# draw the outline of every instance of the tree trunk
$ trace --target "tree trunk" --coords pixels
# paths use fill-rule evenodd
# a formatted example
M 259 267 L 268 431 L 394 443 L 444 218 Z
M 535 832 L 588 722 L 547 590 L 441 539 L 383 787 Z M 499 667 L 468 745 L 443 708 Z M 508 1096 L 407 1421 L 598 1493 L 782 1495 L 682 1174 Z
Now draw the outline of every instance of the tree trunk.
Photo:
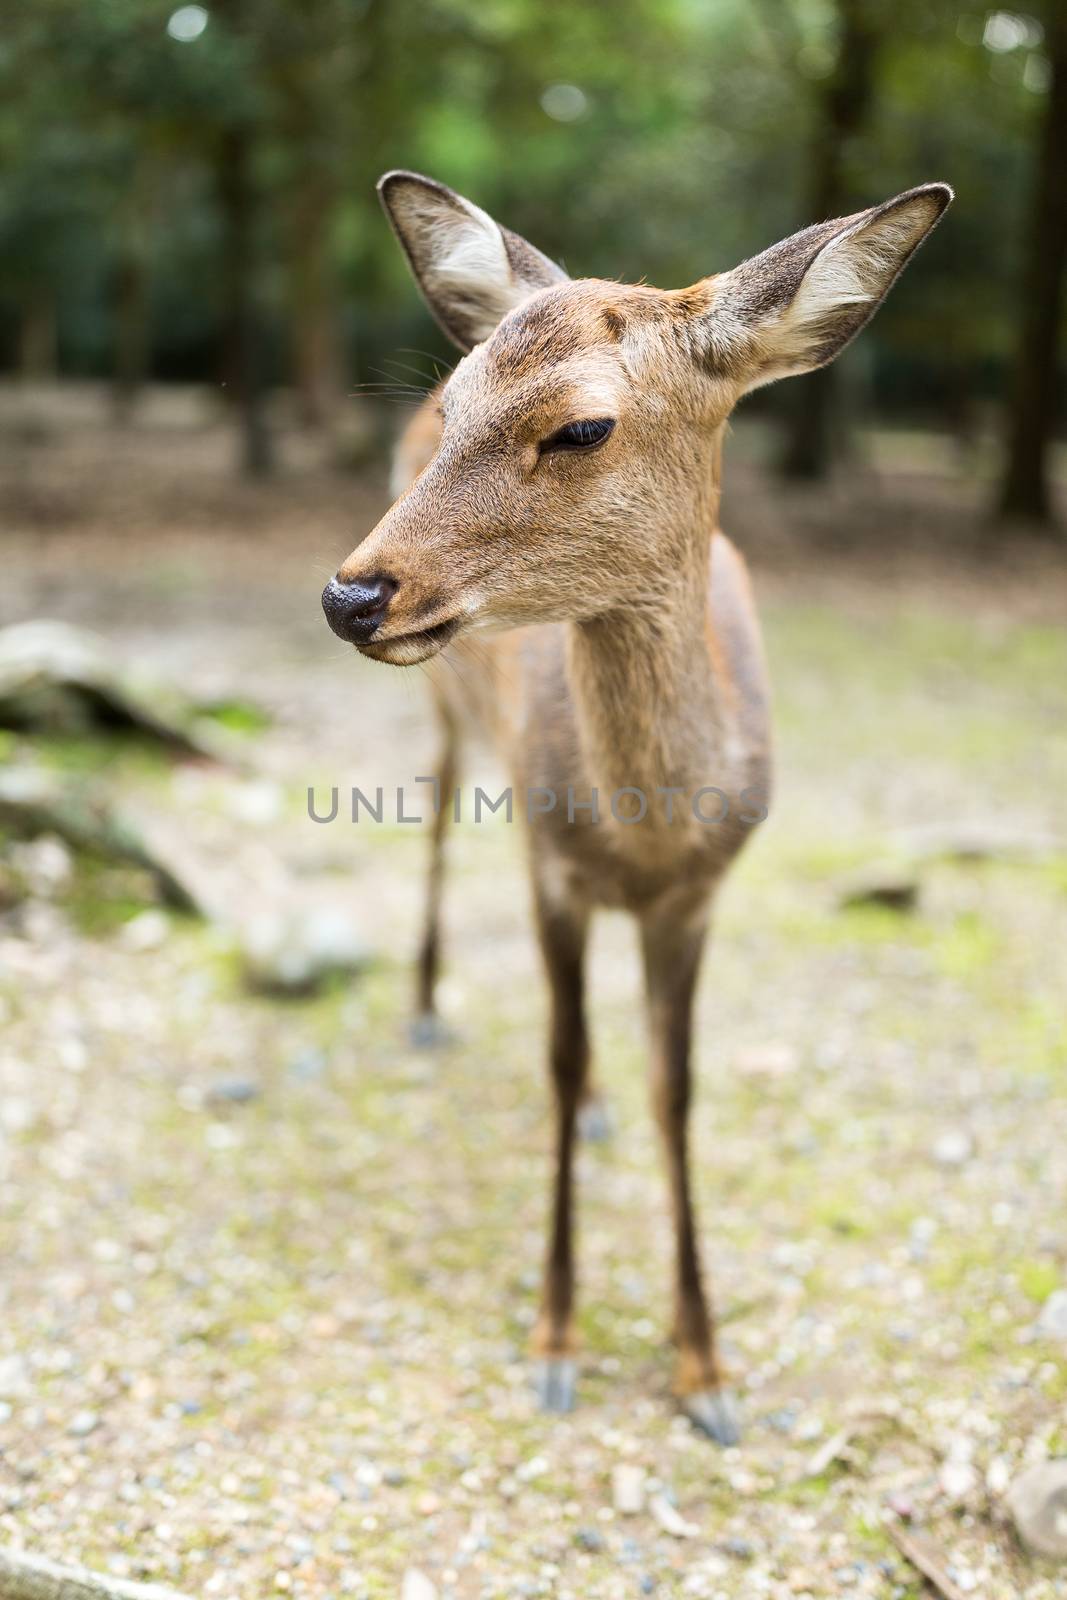
M 121 237 L 114 289 L 113 408 L 117 421 L 128 422 L 145 381 L 150 350 L 148 240 L 153 195 L 155 191 L 154 174 L 142 154 L 133 171 L 120 220 Z
M 27 291 L 23 299 L 19 338 L 18 362 L 20 376 L 27 381 L 45 381 L 54 379 L 57 374 L 57 310 L 54 297 L 47 288 L 36 288 Z
M 1007 460 L 999 498 L 1000 516 L 1050 528 L 1055 517 L 1048 459 L 1057 415 L 1057 361 L 1065 265 L 1067 259 L 1067 15 L 1060 0 L 1053 0 L 1045 15 L 1047 49 L 1052 73 L 1039 140 L 1020 307 L 1019 341 L 1007 423 Z
M 300 419 L 304 427 L 324 427 L 336 415 L 344 390 L 343 342 L 332 260 L 332 227 L 334 198 L 329 180 L 316 181 L 307 175 L 293 208 L 292 261 L 291 267 L 294 370 Z
M 123 255 L 117 267 L 114 313 L 115 317 L 115 346 L 113 388 L 113 407 L 117 420 L 124 423 L 130 420 L 145 379 L 149 347 L 148 294 L 147 275 L 143 258 L 136 250 Z
M 833 218 L 847 211 L 846 146 L 863 128 L 869 112 L 879 34 L 875 13 L 878 0 L 838 0 L 839 47 L 833 71 L 818 88 L 804 225 Z M 786 438 L 780 466 L 784 476 L 811 481 L 825 477 L 831 463 L 831 422 L 835 389 L 833 368 L 822 368 L 792 383 L 786 404 Z
M 266 364 L 262 321 L 258 302 L 256 232 L 257 209 L 252 170 L 252 134 L 241 125 L 225 131 L 220 146 L 218 177 L 223 223 L 223 292 L 225 312 L 224 359 L 225 382 L 231 399 L 239 411 L 241 426 L 241 458 L 244 472 L 257 478 L 269 474 L 273 465 L 273 452 L 265 414 Z

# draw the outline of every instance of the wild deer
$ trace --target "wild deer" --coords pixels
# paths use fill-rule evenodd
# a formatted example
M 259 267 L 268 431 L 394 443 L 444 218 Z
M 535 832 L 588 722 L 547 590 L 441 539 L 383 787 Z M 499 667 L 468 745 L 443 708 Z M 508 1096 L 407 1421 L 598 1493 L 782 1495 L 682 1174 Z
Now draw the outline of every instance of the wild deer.
M 416 416 L 397 448 L 393 507 L 347 558 L 322 594 L 330 628 L 371 660 L 405 667 L 450 652 L 461 672 L 432 671 L 444 742 L 417 1004 L 425 1022 L 433 1018 L 444 834 L 462 726 L 476 720 L 506 758 L 517 794 L 545 796 L 527 808 L 534 915 L 551 996 L 549 1060 L 555 1107 L 556 1172 L 542 1300 L 534 1341 L 540 1399 L 547 1409 L 570 1409 L 575 1385 L 572 1158 L 582 1109 L 592 1098 L 583 991 L 583 955 L 592 911 L 620 907 L 637 918 L 645 973 L 654 1108 L 662 1133 L 676 1236 L 675 1391 L 693 1422 L 724 1445 L 738 1439 L 737 1413 L 717 1357 L 713 1318 L 703 1283 L 688 1168 L 692 1004 L 713 894 L 762 811 L 770 780 L 769 700 L 761 642 L 744 561 L 717 525 L 725 421 L 742 395 L 772 380 L 825 365 L 860 331 L 953 197 L 946 184 L 926 184 L 857 214 L 811 226 L 736 267 L 678 291 L 569 277 L 535 248 L 449 188 L 420 175 L 394 170 L 378 186 L 385 209 L 432 313 L 465 356 Z M 695 803 L 713 790 L 729 801 Z

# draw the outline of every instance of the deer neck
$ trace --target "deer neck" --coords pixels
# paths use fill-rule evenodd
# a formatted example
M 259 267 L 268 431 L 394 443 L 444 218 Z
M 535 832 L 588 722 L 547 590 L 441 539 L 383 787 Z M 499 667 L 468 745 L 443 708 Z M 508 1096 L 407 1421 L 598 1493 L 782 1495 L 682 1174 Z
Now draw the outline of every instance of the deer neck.
M 653 807 L 656 788 L 677 787 L 689 790 L 714 781 L 714 757 L 724 737 L 724 689 L 709 628 L 708 605 L 711 540 L 717 522 L 718 476 L 715 472 L 706 492 L 697 496 L 682 527 L 674 528 L 669 575 L 652 603 L 616 608 L 570 626 L 567 647 L 568 675 L 587 783 L 598 790 L 602 805 L 621 788 L 639 788 Z

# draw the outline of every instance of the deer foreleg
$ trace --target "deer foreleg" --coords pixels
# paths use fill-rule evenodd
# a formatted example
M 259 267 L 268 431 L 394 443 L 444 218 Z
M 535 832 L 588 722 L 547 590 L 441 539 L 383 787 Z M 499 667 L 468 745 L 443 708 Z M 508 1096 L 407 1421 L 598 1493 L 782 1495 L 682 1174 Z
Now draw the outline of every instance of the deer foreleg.
M 706 932 L 703 920 L 695 922 L 676 915 L 648 918 L 641 924 L 649 1016 L 653 1105 L 663 1144 L 670 1192 L 675 1240 L 675 1337 L 677 1348 L 675 1387 L 683 1408 L 702 1429 L 722 1444 L 736 1443 L 739 1435 L 731 1397 L 725 1389 L 716 1351 L 714 1321 L 704 1285 L 688 1164 L 688 1126 L 692 1087 L 691 1052 L 693 998 Z
M 539 1361 L 537 1380 L 540 1399 L 545 1409 L 570 1410 L 573 1400 L 575 1374 L 573 1221 L 574 1217 L 573 1159 L 578 1113 L 587 1081 L 589 1052 L 583 1004 L 583 967 L 588 921 L 585 912 L 553 902 L 535 891 L 539 935 L 550 987 L 550 1028 L 549 1065 L 555 1112 L 555 1174 L 550 1228 L 540 1315 L 533 1339 L 534 1352 Z

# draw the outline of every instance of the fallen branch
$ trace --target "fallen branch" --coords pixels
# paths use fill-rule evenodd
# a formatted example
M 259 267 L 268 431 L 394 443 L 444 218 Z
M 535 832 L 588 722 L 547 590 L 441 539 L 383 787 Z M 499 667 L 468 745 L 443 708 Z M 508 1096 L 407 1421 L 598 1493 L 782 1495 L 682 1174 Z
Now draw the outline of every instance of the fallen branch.
M 885 1526 L 890 1538 L 905 1558 L 945 1600 L 970 1600 L 965 1593 L 949 1575 L 936 1549 L 930 1541 L 908 1532 L 897 1522 L 890 1521 Z
M 3 1546 L 0 1550 L 0 1597 L 4 1600 L 188 1600 L 187 1596 L 154 1584 L 145 1584 L 103 1575 L 81 1567 L 64 1566 L 19 1549 Z
M 64 791 L 56 778 L 34 767 L 11 767 L 0 771 L 0 823 L 16 834 L 32 836 L 42 833 L 56 833 L 73 848 L 144 869 L 154 877 L 164 900 L 177 909 L 201 916 L 203 910 L 192 891 L 103 796 L 88 789 Z

